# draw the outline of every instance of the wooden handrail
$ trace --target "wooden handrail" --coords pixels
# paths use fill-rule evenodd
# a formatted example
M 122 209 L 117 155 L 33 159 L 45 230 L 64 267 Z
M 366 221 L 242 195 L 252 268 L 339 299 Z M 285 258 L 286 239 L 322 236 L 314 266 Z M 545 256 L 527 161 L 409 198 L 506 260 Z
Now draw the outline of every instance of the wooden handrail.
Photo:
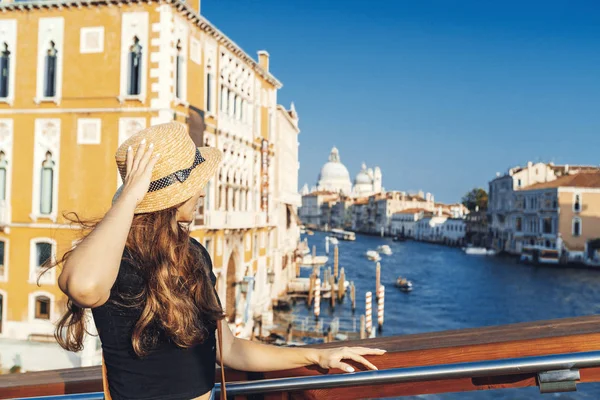
M 352 346 L 356 345 L 381 348 L 388 350 L 384 356 L 370 358 L 380 369 L 408 367 L 478 361 L 581 352 L 600 350 L 600 316 L 583 317 L 480 328 L 380 338 L 351 342 L 325 344 L 312 347 L 327 348 L 341 345 Z M 485 378 L 469 378 L 360 387 L 311 390 L 297 393 L 267 394 L 266 399 L 293 399 L 298 398 L 321 399 L 351 399 L 439 393 L 535 386 L 537 382 L 533 373 Z M 63 370 L 36 372 L 0 376 L 0 399 L 102 391 L 100 367 L 89 367 Z M 312 367 L 291 370 L 262 373 L 249 373 L 227 370 L 227 381 L 240 381 L 333 373 Z M 581 382 L 600 382 L 600 368 L 581 369 Z

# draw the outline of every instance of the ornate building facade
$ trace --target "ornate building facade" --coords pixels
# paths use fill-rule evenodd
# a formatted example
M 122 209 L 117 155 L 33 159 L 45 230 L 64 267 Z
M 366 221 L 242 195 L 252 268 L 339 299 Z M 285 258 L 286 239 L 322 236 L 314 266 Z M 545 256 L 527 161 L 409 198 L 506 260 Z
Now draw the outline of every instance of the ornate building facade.
M 237 327 L 237 334 L 248 334 L 257 318 L 269 315 L 271 287 L 284 284 L 273 280 L 276 266 L 284 262 L 293 263 L 290 239 L 282 250 L 277 247 L 278 227 L 286 216 L 278 202 L 283 201 L 294 213 L 299 199 L 279 196 L 291 190 L 277 181 L 277 150 L 297 156 L 297 114 L 288 113 L 284 147 L 277 142 L 277 91 L 282 85 L 269 71 L 269 53 L 261 51 L 257 62 L 199 13 L 199 5 L 181 1 L 132 3 L 100 0 L 94 3 L 74 1 L 1 3 L 0 41 L 3 45 L 0 80 L 0 245 L 0 337 L 23 339 L 52 335 L 54 322 L 63 311 L 64 299 L 56 284 L 57 271 L 44 275 L 37 285 L 36 278 L 42 263 L 50 257 L 57 257 L 73 246 L 76 235 L 61 214 L 66 211 L 78 211 L 84 219 L 103 216 L 120 181 L 115 167 L 114 153 L 119 144 L 142 128 L 174 119 L 187 124 L 195 144 L 218 147 L 225 154 L 222 166 L 206 189 L 206 199 L 199 204 L 191 234 L 207 247 L 213 260 L 218 292 L 226 309 L 228 320 Z M 81 366 L 98 362 L 94 346 L 89 346 L 91 353 L 81 357 Z M 279 178 L 286 181 L 297 169 L 292 168 Z

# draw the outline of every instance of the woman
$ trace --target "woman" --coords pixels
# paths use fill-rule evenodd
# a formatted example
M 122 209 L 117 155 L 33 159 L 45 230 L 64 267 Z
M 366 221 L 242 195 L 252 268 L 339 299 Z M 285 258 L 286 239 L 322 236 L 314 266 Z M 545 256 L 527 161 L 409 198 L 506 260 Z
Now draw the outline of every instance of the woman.
M 81 350 L 85 328 L 84 308 L 91 308 L 102 345 L 109 389 L 112 399 L 209 399 L 214 385 L 217 345 L 215 335 L 217 324 L 221 325 L 223 340 L 219 353 L 228 367 L 245 371 L 260 371 L 281 370 L 314 364 L 326 369 L 338 368 L 351 373 L 354 369 L 342 360 L 352 360 L 371 369 L 377 368 L 362 356 L 384 354 L 383 350 L 360 348 L 344 348 L 323 350 L 275 347 L 235 338 L 224 321 L 223 314 L 214 286 L 216 279 L 213 273 L 210 257 L 204 247 L 191 238 L 185 226 L 193 221 L 195 208 L 207 182 L 215 173 L 221 159 L 221 153 L 215 148 L 205 147 L 197 149 L 182 124 L 174 122 L 148 128 L 128 139 L 118 150 L 116 156 L 118 168 L 124 183 L 113 200 L 113 205 L 101 221 L 93 223 L 80 222 L 86 232 L 81 243 L 63 257 L 59 286 L 68 297 L 68 311 L 58 324 L 57 337 L 62 346 L 71 351 Z

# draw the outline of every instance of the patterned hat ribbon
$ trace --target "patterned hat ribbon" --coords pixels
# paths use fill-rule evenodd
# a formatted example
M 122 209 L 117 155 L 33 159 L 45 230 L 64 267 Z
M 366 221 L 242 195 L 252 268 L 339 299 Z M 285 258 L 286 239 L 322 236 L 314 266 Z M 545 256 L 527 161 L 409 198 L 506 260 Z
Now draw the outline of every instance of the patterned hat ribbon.
M 200 152 L 199 149 L 196 149 L 195 159 L 191 167 L 176 171 L 164 177 L 151 182 L 149 187 L 148 192 L 153 192 L 169 186 L 176 182 L 185 182 L 188 178 L 193 169 L 205 161 Z

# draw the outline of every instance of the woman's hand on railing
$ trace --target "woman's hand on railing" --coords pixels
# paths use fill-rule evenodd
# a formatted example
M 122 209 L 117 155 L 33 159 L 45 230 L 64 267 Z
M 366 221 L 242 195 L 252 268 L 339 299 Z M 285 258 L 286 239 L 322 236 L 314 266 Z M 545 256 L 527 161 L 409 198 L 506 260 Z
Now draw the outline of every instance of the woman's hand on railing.
M 342 347 L 338 348 L 319 350 L 317 363 L 320 367 L 325 369 L 338 368 L 346 372 L 354 372 L 355 368 L 341 360 L 352 360 L 372 370 L 377 370 L 378 368 L 364 357 L 370 355 L 382 355 L 387 351 L 380 349 L 376 349 L 361 347 Z

